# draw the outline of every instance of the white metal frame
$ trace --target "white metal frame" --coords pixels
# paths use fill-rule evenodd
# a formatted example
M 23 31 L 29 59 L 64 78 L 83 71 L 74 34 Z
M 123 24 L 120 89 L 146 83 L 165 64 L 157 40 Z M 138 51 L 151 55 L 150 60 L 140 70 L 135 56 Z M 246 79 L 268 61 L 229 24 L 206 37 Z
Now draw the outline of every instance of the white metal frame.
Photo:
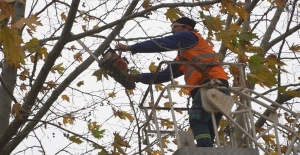
M 226 135 L 226 132 L 223 132 L 223 141 L 227 136 L 229 139 L 229 145 L 224 141 L 221 142 L 218 136 L 216 136 L 216 147 L 240 147 L 236 142 L 236 138 L 235 131 L 237 130 L 243 133 L 246 147 L 249 148 L 258 149 L 266 154 L 270 154 L 263 144 L 258 140 L 268 133 L 272 128 L 276 137 L 276 148 L 278 153 L 281 154 L 280 137 L 278 130 L 283 130 L 293 136 L 292 140 L 292 144 L 290 144 L 284 154 L 288 155 L 293 153 L 298 155 L 300 144 L 300 138 L 296 131 L 296 125 L 299 120 L 300 115 L 295 112 L 252 90 L 245 87 L 245 75 L 244 71 L 245 64 L 239 63 L 204 63 L 169 61 L 164 61 L 159 64 L 159 68 L 163 64 L 169 65 L 175 63 L 193 63 L 201 65 L 233 65 L 239 68 L 240 75 L 239 79 L 240 87 L 223 87 L 219 85 L 213 85 L 218 82 L 214 80 L 210 88 L 214 88 L 218 90 L 225 89 L 229 90 L 234 95 L 226 97 L 239 98 L 234 100 L 234 104 L 237 108 L 229 113 L 225 113 L 222 111 L 222 107 L 217 107 L 224 115 L 229 122 L 228 127 L 230 131 L 229 135 Z M 208 84 L 194 86 L 184 85 L 175 85 L 172 71 L 170 69 L 171 83 L 163 88 L 155 101 L 152 84 L 150 84 L 139 107 L 144 110 L 147 118 L 143 126 L 144 136 L 148 149 L 149 153 L 151 152 L 150 148 L 151 148 L 148 136 L 150 134 L 157 133 L 157 141 L 159 144 L 162 154 L 164 154 L 164 150 L 162 142 L 162 134 L 171 134 L 176 136 L 177 144 L 178 148 L 181 148 L 178 132 L 179 130 L 177 124 L 175 110 L 173 103 L 172 95 L 170 90 L 174 88 L 188 88 L 193 87 L 195 88 L 207 86 Z M 156 111 L 157 109 L 166 110 L 170 110 L 174 129 L 173 131 L 164 131 L 160 129 Z M 293 123 L 292 128 L 290 128 L 279 122 L 276 113 L 279 109 L 287 112 L 293 116 L 295 120 Z M 267 129 L 260 134 L 256 133 L 253 115 L 263 118 L 272 124 Z M 160 108 L 158 106 L 165 91 L 169 97 L 170 108 Z M 254 105 L 258 105 L 266 110 L 270 110 L 272 115 L 268 117 L 264 115 L 252 108 Z M 243 127 L 234 120 L 237 114 L 243 114 L 244 116 Z M 149 95 L 153 104 L 153 107 L 145 106 L 144 103 Z M 215 120 L 214 120 L 215 135 L 218 135 Z M 151 130 L 151 120 L 153 120 L 155 128 Z M 180 110 L 188 110 L 188 108 L 181 107 Z M 153 76 L 153 82 L 157 73 Z M 215 118 L 213 112 L 211 118 Z

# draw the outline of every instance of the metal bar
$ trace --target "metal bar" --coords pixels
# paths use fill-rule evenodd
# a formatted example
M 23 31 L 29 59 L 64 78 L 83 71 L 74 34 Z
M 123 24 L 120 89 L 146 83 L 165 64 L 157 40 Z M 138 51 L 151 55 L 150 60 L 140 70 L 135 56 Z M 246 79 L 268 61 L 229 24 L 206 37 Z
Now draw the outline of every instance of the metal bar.
M 225 114 L 224 114 L 226 117 L 228 119 L 236 126 L 240 129 L 238 130 L 240 130 L 251 140 L 262 150 L 267 154 L 271 155 L 270 154 L 263 146 L 262 146 L 258 143 L 256 139 L 255 139 L 245 130 L 229 116 Z
M 181 148 L 180 139 L 178 131 L 177 123 L 174 110 L 173 105 L 171 94 L 169 85 L 167 89 L 168 95 L 169 95 L 169 99 L 171 110 L 171 111 L 173 122 L 175 133 L 177 144 L 178 148 Z
M 248 123 L 250 123 L 249 126 L 251 128 L 248 128 L 252 130 L 252 132 L 251 132 L 253 137 L 257 136 L 256 135 L 255 123 L 254 123 L 252 111 L 250 110 L 247 116 L 248 117 L 250 122 Z M 247 102 L 250 109 L 252 109 L 252 106 L 250 102 Z M 251 143 L 252 146 L 251 147 L 253 148 L 253 143 Z
M 277 150 L 279 155 L 281 155 L 281 150 L 279 138 L 278 133 L 277 125 L 275 123 L 274 127 L 276 140 L 276 144 Z
M 218 133 L 216 121 L 215 115 L 212 111 L 211 115 L 213 124 L 213 127 L 214 129 L 216 142 L 218 147 L 221 147 L 220 142 L 220 141 Z M 213 138 L 212 136 L 211 138 Z
M 161 151 L 162 154 L 164 155 L 164 148 L 162 142 L 161 134 L 159 128 L 157 120 L 156 112 L 154 109 L 153 114 L 153 121 L 154 121 L 157 132 L 157 136 L 159 144 Z
M 169 135 L 173 134 L 172 135 L 176 132 L 174 131 L 170 131 L 160 130 L 160 131 L 163 135 L 164 133 L 167 134 L 171 134 Z M 158 131 L 154 130 L 147 130 L 148 133 L 155 133 Z
M 172 110 L 168 107 L 158 107 L 155 109 L 160 110 Z M 174 107 L 174 110 L 188 110 L 191 108 L 180 108 Z M 140 109 L 152 109 L 152 107 L 143 107 Z
M 172 68 L 171 69 L 171 64 L 168 64 L 169 68 L 170 77 L 171 81 L 171 84 L 174 85 L 174 78 Z

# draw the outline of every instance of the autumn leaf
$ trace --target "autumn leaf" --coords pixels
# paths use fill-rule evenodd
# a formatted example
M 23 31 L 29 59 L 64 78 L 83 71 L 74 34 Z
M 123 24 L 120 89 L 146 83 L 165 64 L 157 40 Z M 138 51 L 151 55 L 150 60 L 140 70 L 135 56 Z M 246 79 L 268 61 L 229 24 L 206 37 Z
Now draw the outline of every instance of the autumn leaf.
M 156 72 L 156 71 L 158 68 L 155 64 L 155 62 L 151 62 L 151 64 L 149 66 L 149 70 L 151 73 Z
M 25 53 L 22 47 L 21 48 L 21 44 L 23 41 L 20 35 L 18 35 L 18 31 L 17 30 L 8 28 L 6 25 L 2 25 L 2 28 L 0 28 L 0 42 L 4 43 L 3 44 L 3 50 L 2 50 L 5 56 L 5 60 L 8 65 L 12 67 L 19 67 L 21 63 L 22 64 L 26 64 L 24 60 L 26 56 L 25 57 Z
M 246 9 L 242 8 L 237 8 L 237 13 L 244 21 L 248 20 L 249 14 Z
M 293 51 L 294 52 L 300 52 L 300 46 L 298 45 L 292 45 L 289 50 Z
M 107 151 L 103 149 L 102 151 L 97 154 L 99 155 L 110 155 Z
M 134 67 L 132 67 L 128 69 L 129 73 L 132 74 L 139 74 L 140 72 Z
M 114 133 L 114 143 L 113 141 L 112 145 L 114 148 L 114 152 L 117 151 L 122 154 L 125 154 L 124 150 L 120 147 L 124 147 L 129 148 L 131 147 L 128 142 L 123 139 L 118 133 Z
M 21 116 L 21 111 L 23 111 L 23 109 L 21 105 L 22 104 L 16 103 L 14 104 L 13 104 L 11 112 L 12 115 L 19 119 L 23 119 L 22 114 Z
M 132 90 L 130 90 L 126 89 L 126 92 L 130 95 L 134 95 L 134 91 Z
M 263 135 L 262 138 L 265 142 L 266 145 L 275 145 L 275 143 L 274 139 L 276 138 L 275 135 Z
M 48 53 L 46 48 L 41 48 L 37 51 L 38 53 L 38 59 L 43 59 L 43 57 L 45 61 L 46 60 L 48 59 Z
M 40 18 L 35 15 L 31 15 L 30 17 L 26 18 L 22 18 L 13 23 L 12 26 L 17 28 L 20 29 L 22 28 L 24 24 L 28 26 L 32 31 L 35 31 L 36 30 L 36 26 L 43 26 L 41 22 L 37 20 Z
M 152 107 L 153 106 L 153 102 L 149 101 L 151 102 L 148 102 L 149 107 Z
M 164 148 L 168 148 L 167 144 L 171 143 L 170 142 L 167 138 L 162 138 L 162 144 Z
M 94 24 L 93 29 L 95 29 L 99 28 L 99 25 L 95 25 Z
M 77 62 L 82 62 L 83 61 L 82 58 L 82 54 L 79 52 L 77 53 L 73 56 L 75 60 L 79 61 Z
M 269 89 L 270 88 L 275 85 L 277 84 L 277 80 L 275 79 L 274 75 L 273 75 L 267 70 L 265 71 L 267 71 L 265 75 L 260 73 L 260 74 L 257 75 L 249 73 L 247 75 L 248 82 L 252 83 L 256 83 L 260 85 L 260 86 L 264 88 L 266 85 Z
M 180 96 L 187 95 L 189 95 L 189 92 L 184 88 L 180 88 L 180 90 L 178 92 Z
M 66 114 L 65 116 L 64 114 L 63 120 L 63 124 L 66 125 L 68 123 L 72 125 L 73 125 L 75 118 L 75 117 L 70 114 Z
M 100 130 L 98 129 L 102 126 L 100 125 L 96 122 L 92 122 L 88 124 L 88 129 L 91 130 Z
M 23 82 L 20 87 L 21 92 L 22 91 L 27 90 L 27 87 Z
M 254 73 L 258 73 L 262 71 L 263 69 L 264 71 L 264 66 L 261 64 L 265 62 L 265 59 L 259 56 L 255 55 L 254 55 L 250 57 L 249 67 L 252 72 Z
M 43 57 L 45 61 L 48 57 L 48 53 L 46 48 L 42 48 L 40 45 L 40 43 L 38 39 L 36 38 L 32 38 L 29 42 L 25 43 L 24 48 L 25 49 L 29 52 L 32 53 L 37 52 L 38 54 L 37 60 L 43 59 Z M 34 62 L 36 61 L 34 56 L 32 56 L 31 58 L 32 60 L 30 61 Z
M 61 64 L 58 64 L 52 67 L 51 70 L 52 73 L 56 73 L 56 71 L 60 74 L 62 74 L 65 69 L 62 65 L 63 65 L 63 63 L 59 63 Z
M 177 145 L 177 139 L 173 139 L 172 142 L 173 143 L 176 145 Z
M 281 148 L 281 152 L 283 153 L 287 153 L 286 152 L 288 148 L 286 145 L 283 145 Z
M 151 7 L 151 5 L 150 0 L 144 0 L 143 4 L 142 2 L 142 7 L 146 9 L 150 7 Z
M 112 92 L 107 94 L 109 95 L 108 96 L 112 98 L 116 97 L 116 93 Z
M 61 15 L 61 19 L 64 21 L 68 20 L 67 19 L 67 15 L 66 17 L 65 12 L 62 12 Z
M 134 119 L 131 114 L 124 111 L 117 111 L 113 113 L 115 114 L 113 115 L 117 116 L 122 119 L 126 120 L 127 118 L 131 123 Z
M 179 16 L 184 16 L 184 14 L 177 8 L 168 8 L 166 14 L 165 12 L 166 19 L 168 19 L 172 22 L 177 19 L 181 17 Z
M 11 4 L 5 2 L 9 2 L 10 1 L 6 0 L 3 2 L 4 1 L 0 1 L 0 8 L 1 12 L 0 17 L 0 21 L 3 21 L 5 19 L 9 19 L 10 17 L 10 16 L 14 15 L 14 9 Z
M 106 70 L 104 69 L 99 69 L 95 71 L 92 75 L 92 76 L 96 76 L 97 77 L 97 81 L 101 81 L 102 80 L 102 76 L 103 76 L 107 79 L 108 79 L 108 75 Z
M 155 84 L 155 87 L 156 91 L 162 90 L 164 85 L 162 84 Z
M 225 8 L 228 12 L 230 15 L 234 16 L 236 12 L 237 9 L 236 6 L 235 6 L 233 1 L 227 0 L 222 0 L 222 4 L 221 2 L 223 10 Z
M 278 66 L 282 66 L 286 65 L 286 64 L 278 59 L 277 56 L 273 55 L 275 54 L 271 54 L 267 56 L 266 59 L 268 66 L 272 71 L 272 72 L 277 74 L 278 72 L 279 74 L 280 69 L 278 69 Z
M 93 130 L 91 131 L 93 136 L 98 139 L 104 138 L 103 137 L 103 133 L 104 135 L 105 130 Z
M 292 123 L 295 122 L 295 119 L 293 119 L 290 117 L 285 117 L 285 118 L 288 123 Z
M 40 49 L 40 44 L 38 39 L 36 38 L 32 38 L 29 42 L 25 43 L 24 47 L 27 51 L 28 49 L 28 52 L 33 53 L 37 51 L 38 51 L 39 47 Z
M 200 8 L 205 11 L 209 11 L 209 9 L 213 7 L 213 5 L 200 5 Z
M 258 38 L 257 35 L 250 32 L 240 32 L 242 33 L 238 34 L 238 38 L 241 40 L 246 41 L 251 41 L 256 38 Z
M 164 105 L 165 106 L 163 107 L 170 108 L 170 102 L 165 102 Z
M 78 144 L 81 144 L 83 141 L 78 138 L 76 137 L 78 136 L 72 136 L 68 139 L 71 141 Z
M 51 89 L 54 88 L 56 88 L 56 85 L 54 81 L 52 80 L 48 82 L 47 83 L 47 87 Z
M 80 81 L 77 83 L 77 87 L 82 87 L 80 86 L 84 85 L 84 81 Z
M 68 49 L 73 51 L 73 53 L 75 49 L 76 50 L 77 49 L 75 45 L 73 45 L 68 48 Z
M 223 29 L 224 21 L 222 21 L 220 17 L 218 17 L 206 16 L 203 12 L 199 12 L 200 14 L 200 16 L 203 20 L 204 25 L 210 30 L 216 31 L 218 32 L 222 30 Z
M 286 1 L 284 0 L 274 0 L 274 1 L 277 6 L 282 8 L 286 6 Z
M 83 31 L 86 32 L 87 30 L 86 25 L 83 25 L 81 26 Z
M 282 86 L 278 88 L 278 91 L 284 95 L 288 95 L 296 97 L 300 97 L 300 92 L 296 90 L 289 90 L 291 89 L 287 90 L 287 87 Z
M 183 114 L 183 111 L 179 109 L 176 109 L 175 111 L 180 114 Z
M 64 100 L 69 102 L 69 97 L 66 95 L 61 95 L 61 98 Z
M 249 68 L 251 71 L 252 72 L 247 74 L 248 81 L 253 83 L 257 83 L 263 87 L 266 86 L 270 88 L 271 87 L 277 84 L 277 80 L 275 76 L 264 64 L 266 61 L 265 59 L 257 55 L 254 55 L 250 57 L 249 62 Z
M 235 66 L 236 65 L 231 65 L 229 68 L 230 73 L 233 77 L 233 86 L 240 86 L 240 80 L 239 82 L 240 78 L 239 80 L 240 74 L 239 67 Z
M 168 108 L 172 107 L 171 106 L 170 102 L 165 102 L 164 105 L 164 107 Z M 177 103 L 175 102 L 173 102 L 173 105 Z
M 162 152 L 158 150 L 156 150 L 152 152 L 152 155 L 162 155 Z
M 164 118 L 161 122 L 161 125 L 166 127 L 169 128 L 173 128 L 173 124 L 169 121 L 171 119 L 169 118 L 165 119 Z
M 26 80 L 27 76 L 28 78 L 29 73 L 29 69 L 24 69 L 20 74 L 19 79 L 23 81 Z
M 114 133 L 115 139 L 120 146 L 130 148 L 131 147 L 128 142 L 123 139 L 118 133 Z
M 265 131 L 265 129 L 264 128 L 256 127 L 256 132 L 262 133 L 261 132 Z
M 289 95 L 295 97 L 300 97 L 300 92 L 296 90 L 290 90 L 286 91 L 282 94 Z

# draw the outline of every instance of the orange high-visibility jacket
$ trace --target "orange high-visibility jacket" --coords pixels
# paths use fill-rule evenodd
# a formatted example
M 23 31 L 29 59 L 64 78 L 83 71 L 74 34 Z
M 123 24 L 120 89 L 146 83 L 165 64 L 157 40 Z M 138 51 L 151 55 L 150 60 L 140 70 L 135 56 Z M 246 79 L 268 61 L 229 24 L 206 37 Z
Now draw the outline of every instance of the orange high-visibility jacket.
M 198 43 L 193 47 L 189 49 L 185 50 L 180 50 L 176 58 L 177 61 L 181 61 L 208 62 L 212 62 L 212 60 L 215 54 L 216 54 L 208 43 L 208 42 L 203 39 L 201 35 L 195 32 L 193 32 L 198 38 Z M 202 73 L 192 66 L 192 65 L 188 64 L 184 64 L 180 66 L 180 70 L 183 72 L 185 81 L 187 85 L 200 85 L 200 82 L 202 78 Z M 218 65 L 217 65 L 212 68 L 208 74 L 208 77 L 220 79 L 228 80 L 228 78 L 222 66 Z M 206 66 L 202 65 L 198 65 L 201 70 L 205 70 Z M 194 88 L 187 88 L 187 90 L 190 94 Z M 218 58 L 217 60 L 214 60 L 214 62 L 220 62 Z

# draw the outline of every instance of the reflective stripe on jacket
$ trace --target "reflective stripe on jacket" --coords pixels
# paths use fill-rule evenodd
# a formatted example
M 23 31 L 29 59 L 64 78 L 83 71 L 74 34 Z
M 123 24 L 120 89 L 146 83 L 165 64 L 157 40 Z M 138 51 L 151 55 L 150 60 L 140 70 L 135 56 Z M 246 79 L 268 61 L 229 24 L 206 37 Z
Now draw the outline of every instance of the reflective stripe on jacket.
M 198 43 L 193 47 L 189 49 L 185 50 L 180 50 L 176 58 L 177 61 L 188 61 L 193 62 L 191 61 L 198 62 L 212 62 L 212 60 L 215 54 L 216 54 L 208 43 L 208 42 L 203 39 L 199 33 L 193 32 L 198 38 Z M 183 71 L 185 81 L 187 85 L 200 85 L 200 82 L 202 78 L 202 73 L 196 69 L 196 68 L 189 64 L 184 64 L 180 66 L 180 70 Z M 222 66 L 217 65 L 212 68 L 209 72 L 209 77 L 214 78 L 228 80 L 228 78 Z M 202 71 L 205 70 L 206 66 L 201 65 L 197 65 Z M 187 89 L 190 93 L 194 88 L 187 88 Z M 213 62 L 220 62 L 219 59 L 218 59 Z

